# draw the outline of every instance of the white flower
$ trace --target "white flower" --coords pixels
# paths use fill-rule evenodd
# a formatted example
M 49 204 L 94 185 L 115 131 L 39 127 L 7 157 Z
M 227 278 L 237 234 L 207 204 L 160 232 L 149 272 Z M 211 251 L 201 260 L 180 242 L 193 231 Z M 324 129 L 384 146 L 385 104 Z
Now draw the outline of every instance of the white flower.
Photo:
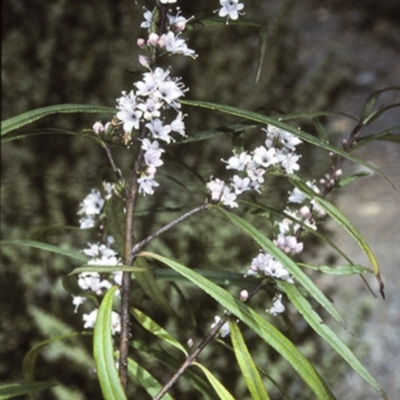
M 286 236 L 282 233 L 279 233 L 277 238 L 278 239 L 274 240 L 274 244 L 277 246 L 287 254 L 291 254 L 292 255 L 297 254 L 303 251 L 303 243 L 299 242 L 297 242 L 297 238 L 294 236 Z
M 290 283 L 294 283 L 288 271 L 284 268 L 282 264 L 275 259 L 272 255 L 268 253 L 263 252 L 253 259 L 249 270 L 245 275 L 253 275 L 260 272 L 267 276 L 284 280 Z
M 119 120 L 123 123 L 123 128 L 125 132 L 131 132 L 133 128 L 139 129 L 139 122 L 142 115 L 141 111 L 137 109 L 136 96 L 132 90 L 128 95 L 124 90 L 121 97 L 117 99 L 117 107 L 120 111 L 116 115 Z
M 166 51 L 167 51 L 173 54 L 181 54 L 185 56 L 189 56 L 193 58 L 197 57 L 194 50 L 189 49 L 184 39 L 180 38 L 179 34 L 175 36 L 174 32 L 170 31 L 166 34 L 163 34 L 158 41 L 158 45 L 163 48 L 165 47 Z
M 240 176 L 235 175 L 233 178 L 233 182 L 232 184 L 234 188 L 236 196 L 246 191 L 251 189 L 250 184 L 250 180 L 248 177 L 242 178 L 238 177 Z
M 73 298 L 73 305 L 75 306 L 74 311 L 75 314 L 78 310 L 79 306 L 85 302 L 87 300 L 86 297 L 76 296 L 72 296 Z
M 279 161 L 281 165 L 285 170 L 287 174 L 291 174 L 300 169 L 300 167 L 297 163 L 297 162 L 300 158 L 300 156 L 293 153 L 288 153 L 290 154 L 279 154 L 278 157 Z
M 97 317 L 98 311 L 98 309 L 94 309 L 90 314 L 83 314 L 82 318 L 85 323 L 84 324 L 84 329 L 93 328 L 94 328 Z
M 169 124 L 163 125 L 163 124 L 161 120 L 157 118 L 155 118 L 145 125 L 150 131 L 152 135 L 153 138 L 162 140 L 168 143 L 169 144 L 174 139 L 168 134 L 171 132 L 171 128 Z
M 234 20 L 238 19 L 239 15 L 242 15 L 242 13 L 238 12 L 244 8 L 244 4 L 242 3 L 238 3 L 239 0 L 220 0 L 221 8 L 218 13 L 219 17 L 223 18 L 223 17 L 227 16 L 227 23 L 230 17 L 233 21 Z
M 274 126 L 269 125 L 267 128 L 262 128 L 263 131 L 267 133 L 266 146 L 269 148 L 273 146 L 276 141 L 280 144 L 289 149 L 295 151 L 296 146 L 303 142 L 296 136 L 289 132 Z
M 208 189 L 211 195 L 211 200 L 215 202 L 220 201 L 222 194 L 224 186 L 225 188 L 225 184 L 222 180 L 218 179 L 214 179 L 216 180 L 210 180 L 210 181 L 207 185 L 207 189 Z
M 105 129 L 104 125 L 100 122 L 96 122 L 93 126 L 92 128 L 93 130 L 96 134 L 102 133 L 106 130 Z
M 150 28 L 152 23 L 153 17 L 152 12 L 148 10 L 146 10 L 144 14 L 145 21 L 142 22 L 140 26 L 142 28 Z
M 282 302 L 282 294 L 278 295 L 272 300 L 274 301 L 273 306 L 270 310 L 267 310 L 269 313 L 275 316 L 279 313 L 283 313 L 285 311 L 285 307 Z
M 236 208 L 239 207 L 235 200 L 237 199 L 237 195 L 230 190 L 229 187 L 224 186 L 221 199 L 221 201 L 223 204 L 232 208 Z
M 83 290 L 87 290 L 91 291 L 95 293 L 101 293 L 103 288 L 104 289 L 108 289 L 112 286 L 110 282 L 106 280 L 101 280 L 100 274 L 96 272 L 84 272 L 80 274 L 79 273 L 78 284 Z
M 177 2 L 177 0 L 160 0 L 160 3 L 163 4 L 172 4 Z
M 154 167 L 158 167 L 162 165 L 163 165 L 163 161 L 161 159 L 162 151 L 158 150 L 148 150 L 150 151 L 146 151 L 144 155 L 144 159 L 147 166 Z
M 175 26 L 177 30 L 181 32 L 186 28 L 186 24 L 192 19 L 195 17 L 192 17 L 188 19 L 187 19 L 180 15 L 180 9 L 181 8 L 177 7 L 177 14 L 174 16 L 169 14 L 167 15 L 168 17 L 170 26 Z
M 139 187 L 139 193 L 144 193 L 144 195 L 149 194 L 147 195 L 152 195 L 154 192 L 154 187 L 158 187 L 159 185 L 153 178 L 152 176 L 145 176 L 143 177 L 138 179 Z
M 230 334 L 229 323 L 227 322 L 225 322 L 222 326 L 219 331 L 219 335 L 222 337 L 225 337 Z M 215 327 L 221 319 L 219 316 L 215 316 L 214 319 L 215 322 L 211 325 L 211 328 Z
M 158 99 L 152 98 L 148 98 L 145 103 L 139 103 L 136 108 L 143 112 L 143 117 L 144 119 L 149 121 L 154 118 L 158 118 L 161 114 L 159 110 L 162 106 L 162 104 Z
M 101 210 L 105 203 L 105 201 L 102 197 L 100 191 L 96 189 L 92 189 L 90 194 L 85 197 L 85 199 L 81 202 L 79 212 L 78 210 L 78 215 L 94 216 L 100 214 Z
M 265 168 L 267 168 L 272 165 L 278 163 L 278 160 L 275 148 L 271 148 L 267 150 L 265 147 L 261 146 L 257 148 L 256 148 L 253 153 L 253 161 L 259 165 Z
M 183 122 L 183 118 L 187 115 L 185 115 L 181 112 L 178 112 L 177 117 L 171 122 L 170 127 L 173 132 L 177 132 L 178 133 L 182 136 L 186 136 L 185 131 L 185 126 Z
M 95 218 L 94 220 L 93 216 L 85 216 L 79 220 L 80 225 L 80 229 L 88 229 L 94 227 L 96 223 Z
M 226 161 L 222 160 L 222 161 L 227 163 L 226 169 L 234 169 L 238 171 L 243 171 L 246 167 L 249 162 L 250 162 L 251 158 L 246 152 L 242 152 L 241 154 L 237 155 L 236 154 L 228 159 L 228 161 Z

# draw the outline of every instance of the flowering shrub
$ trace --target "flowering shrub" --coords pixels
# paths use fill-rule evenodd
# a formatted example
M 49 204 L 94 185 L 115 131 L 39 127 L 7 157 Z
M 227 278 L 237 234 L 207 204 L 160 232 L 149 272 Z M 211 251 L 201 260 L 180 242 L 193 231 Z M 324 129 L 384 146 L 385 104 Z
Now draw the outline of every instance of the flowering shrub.
M 383 285 L 378 264 L 370 248 L 356 228 L 326 197 L 336 188 L 343 186 L 354 177 L 343 178 L 341 167 L 346 158 L 379 172 L 373 166 L 353 155 L 351 150 L 375 138 L 362 136 L 362 128 L 384 113 L 385 107 L 373 112 L 373 104 L 381 92 L 374 93 L 366 104 L 363 115 L 341 148 L 331 145 L 320 125 L 321 139 L 285 122 L 305 115 L 281 115 L 273 117 L 225 105 L 183 99 L 188 93 L 182 78 L 174 76 L 172 68 L 163 68 L 160 62 L 168 56 L 197 58 L 195 50 L 189 48 L 183 34 L 187 28 L 200 22 L 193 17 L 185 18 L 178 7 L 170 8 L 176 1 L 159 0 L 152 10 L 145 9 L 141 26 L 147 32 L 137 42 L 142 73 L 130 91 L 122 91 L 114 108 L 77 105 L 52 106 L 15 117 L 3 122 L 2 133 L 9 140 L 17 139 L 16 130 L 54 112 L 77 112 L 106 113 L 112 116 L 107 123 L 97 121 L 84 134 L 104 147 L 115 178 L 113 182 L 103 182 L 103 188 L 92 188 L 77 208 L 80 230 L 90 229 L 97 235 L 96 243 L 88 243 L 79 255 L 38 242 L 21 240 L 18 244 L 45 249 L 80 260 L 84 264 L 64 278 L 64 286 L 71 294 L 75 314 L 84 306 L 88 313 L 82 312 L 82 329 L 93 331 L 93 354 L 100 386 L 105 399 L 124 399 L 129 388 L 129 375 L 154 398 L 172 398 L 168 391 L 191 365 L 199 368 L 188 378 L 191 385 L 208 397 L 212 389 L 222 398 L 232 398 L 224 383 L 219 381 L 212 371 L 198 360 L 199 354 L 218 336 L 230 342 L 248 390 L 254 398 L 268 399 L 269 383 L 265 384 L 261 374 L 248 349 L 242 331 L 251 330 L 281 355 L 294 369 L 319 399 L 335 398 L 312 364 L 286 335 L 274 325 L 275 320 L 285 315 L 288 306 L 294 307 L 310 327 L 320 336 L 384 399 L 385 393 L 351 351 L 323 321 L 310 302 L 312 298 L 349 332 L 347 324 L 331 302 L 306 273 L 306 268 L 319 268 L 296 261 L 303 251 L 306 235 L 324 236 L 317 231 L 320 221 L 328 216 L 339 222 L 359 244 L 370 260 L 372 269 L 348 263 L 343 274 L 375 273 L 383 297 Z M 156 196 L 160 184 L 157 174 L 164 164 L 169 145 L 205 140 L 202 134 L 186 132 L 184 120 L 190 118 L 190 109 L 209 109 L 253 122 L 258 129 L 257 146 L 248 149 L 242 144 L 220 161 L 232 178 L 224 180 L 214 174 L 202 181 L 205 201 L 186 212 L 141 240 L 136 240 L 133 235 L 137 214 L 137 202 L 148 196 Z M 173 227 L 184 222 L 197 213 L 206 213 L 214 210 L 259 245 L 259 254 L 249 254 L 248 266 L 234 275 L 241 288 L 239 296 L 234 295 L 229 285 L 220 284 L 222 277 L 229 283 L 232 273 L 213 266 L 212 270 L 221 273 L 210 277 L 204 270 L 194 270 L 160 254 L 144 250 L 145 246 Z M 225 311 L 222 315 L 215 316 L 205 337 L 196 345 L 189 336 L 187 347 L 141 310 L 140 300 L 131 298 L 133 279 L 160 309 L 178 320 L 182 319 L 156 282 L 166 268 L 151 269 L 146 258 L 170 269 L 169 281 L 178 282 L 182 277 L 217 301 Z M 164 357 L 170 359 L 175 371 L 168 382 L 157 380 L 130 348 L 156 358 L 155 353 L 137 343 L 131 317 L 165 344 L 181 351 L 184 359 L 174 358 L 166 351 Z M 301 147 L 306 142 L 327 151 L 332 161 L 331 171 L 322 174 L 318 181 L 309 181 L 302 176 Z M 266 180 L 277 176 L 287 180 L 293 187 L 280 210 L 273 210 L 264 205 Z M 244 4 L 236 0 L 220 0 L 220 7 L 207 24 L 233 24 L 243 15 Z M 34 360 L 24 372 L 25 383 L 17 385 L 20 394 L 49 387 L 51 383 L 33 383 Z M 133 155 L 130 174 L 123 174 L 112 149 L 117 146 L 131 150 Z M 252 211 L 267 212 L 272 234 L 266 234 L 248 219 Z M 110 216 L 115 214 L 122 216 L 123 232 L 122 244 L 109 232 Z M 264 310 L 254 310 L 248 301 L 260 293 L 267 294 Z M 9 395 L 16 389 L 7 385 L 0 389 Z M 383 132 L 379 137 L 389 136 L 391 132 Z M 246 134 L 246 128 L 242 127 L 239 133 Z M 235 133 L 229 125 L 226 131 Z M 317 112 L 310 116 L 318 118 Z

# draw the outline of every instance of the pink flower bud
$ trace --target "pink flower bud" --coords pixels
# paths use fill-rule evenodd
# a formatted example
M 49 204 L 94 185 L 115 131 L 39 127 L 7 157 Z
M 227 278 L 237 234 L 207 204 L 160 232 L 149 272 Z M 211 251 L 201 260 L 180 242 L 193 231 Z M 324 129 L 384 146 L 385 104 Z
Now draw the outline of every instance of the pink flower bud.
M 146 43 L 145 39 L 141 38 L 140 38 L 138 39 L 137 40 L 137 44 L 139 48 L 144 48 L 146 44 Z
M 159 39 L 159 35 L 153 32 L 149 36 L 148 42 L 147 43 L 153 46 L 157 46 Z
M 240 298 L 242 301 L 246 301 L 248 299 L 249 295 L 248 291 L 246 290 L 242 290 L 240 293 Z

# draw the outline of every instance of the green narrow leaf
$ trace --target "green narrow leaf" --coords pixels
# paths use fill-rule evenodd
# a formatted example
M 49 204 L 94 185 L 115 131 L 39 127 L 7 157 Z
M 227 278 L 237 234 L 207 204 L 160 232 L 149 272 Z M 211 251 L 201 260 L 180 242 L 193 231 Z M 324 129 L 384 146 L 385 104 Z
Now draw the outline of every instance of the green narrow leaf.
M 190 269 L 176 262 L 162 256 L 148 252 L 143 252 L 138 255 L 141 257 L 150 257 L 158 260 L 173 269 L 177 271 L 220 303 L 222 307 L 229 311 L 247 325 L 267 343 L 273 347 L 277 352 L 283 356 L 314 392 L 318 399 L 335 399 L 328 387 L 308 360 L 280 331 L 261 317 L 252 309 L 238 299 L 234 297 L 227 291 L 216 285 Z
M 370 174 L 370 173 L 366 171 L 362 171 L 360 172 L 344 178 L 339 181 L 338 184 L 339 187 L 343 187 L 362 177 L 369 176 Z
M 326 143 L 329 143 L 329 138 L 328 134 L 325 129 L 317 118 L 313 118 L 312 121 L 318 133 L 321 140 Z
M 354 239 L 367 256 L 370 262 L 380 288 L 380 292 L 384 299 L 384 285 L 380 273 L 380 268 L 376 259 L 370 247 L 364 238 L 355 226 L 331 203 L 318 195 L 306 185 L 297 181 L 291 181 L 294 186 L 295 186 L 310 198 L 314 199 L 319 207 L 320 207 L 348 232 L 350 236 L 354 238 Z
M 21 133 L 10 134 L 1 138 L 1 143 L 3 144 L 11 141 L 39 135 L 55 135 L 53 134 L 61 135 L 65 135 L 82 137 L 91 139 L 98 143 L 100 146 L 105 147 L 105 145 L 103 141 L 93 133 L 89 134 L 81 132 L 77 132 L 58 128 L 42 128 L 44 129 L 30 131 Z
M 93 335 L 89 332 L 77 332 L 68 334 L 52 338 L 44 341 L 36 345 L 31 349 L 28 352 L 23 359 L 22 374 L 24 380 L 29 383 L 32 383 L 34 379 L 35 363 L 40 351 L 46 346 L 57 341 L 68 339 L 78 336 L 85 335 Z
M 32 383 L 18 383 L 0 384 L 0 400 L 10 399 L 19 396 L 26 394 L 32 394 L 30 393 L 44 390 L 58 385 L 56 383 L 48 382 L 34 382 Z
M 77 251 L 63 249 L 59 247 L 45 243 L 36 241 L 26 240 L 4 240 L 0 242 L 1 245 L 19 245 L 31 247 L 36 248 L 47 251 L 52 252 L 78 260 L 82 262 L 87 262 L 88 258 L 82 253 Z
M 364 106 L 364 108 L 362 112 L 361 120 L 363 121 L 367 120 L 374 106 L 380 95 L 388 91 L 396 90 L 399 91 L 400 87 L 396 86 L 392 86 L 394 87 L 391 87 L 376 91 L 370 94 Z
M 256 366 L 249 352 L 238 325 L 230 318 L 229 325 L 234 352 L 246 384 L 253 399 L 258 400 L 269 400 L 270 398 L 267 393 L 262 380 L 259 374 Z
M 325 266 L 318 266 L 307 264 L 302 263 L 298 263 L 298 265 L 304 267 L 313 269 L 327 274 L 334 275 L 353 275 L 365 273 L 370 273 L 374 272 L 370 269 L 359 265 L 341 265 L 333 267 Z
M 169 301 L 159 287 L 157 282 L 151 269 L 146 260 L 142 258 L 135 259 L 134 265 L 139 267 L 143 269 L 143 272 L 134 272 L 135 278 L 143 290 L 156 305 L 168 315 L 175 319 L 179 319 L 181 318 L 175 311 L 170 304 Z
M 178 349 L 183 352 L 187 357 L 188 353 L 184 347 L 174 338 L 166 331 L 161 327 L 153 320 L 137 308 L 131 307 L 130 309 L 131 313 L 138 322 L 142 327 L 156 336 L 165 342 L 173 346 Z
M 119 379 L 118 373 L 114 356 L 113 341 L 111 331 L 111 315 L 114 295 L 118 287 L 114 286 L 106 293 L 101 303 L 98 313 L 94 329 L 93 348 L 93 352 L 99 381 L 103 395 L 106 400 L 122 400 L 127 399 Z
M 54 105 L 33 110 L 16 116 L 3 121 L 1 124 L 1 134 L 2 136 L 17 129 L 32 123 L 49 115 L 61 113 L 92 113 L 115 114 L 117 109 L 108 107 L 76 104 L 63 104 L 61 105 Z
M 371 164 L 352 154 L 322 141 L 300 129 L 297 129 L 283 122 L 283 117 L 268 117 L 258 113 L 243 110 L 235 107 L 208 102 L 185 100 L 180 100 L 180 103 L 185 105 L 209 109 L 246 119 L 278 127 L 293 134 L 306 142 L 314 145 L 318 147 L 342 156 L 367 168 L 373 171 L 386 180 L 393 186 L 393 185 L 387 176 Z
M 163 387 L 147 370 L 140 366 L 137 362 L 130 358 L 128 358 L 128 371 L 146 391 L 153 399 Z M 170 394 L 166 393 L 163 397 L 163 399 L 170 400 L 175 400 Z
M 258 82 L 261 74 L 262 67 L 264 60 L 267 48 L 268 29 L 266 27 L 259 29 L 259 49 L 258 62 L 258 66 L 256 76 L 256 83 Z
M 398 143 L 400 143 L 400 126 L 395 126 L 393 127 L 385 130 L 378 133 L 362 137 L 358 140 L 356 144 L 352 147 L 353 151 L 368 144 L 373 141 L 377 140 L 393 142 Z
M 240 217 L 222 208 L 218 207 L 218 210 L 224 214 L 237 226 L 247 233 L 251 237 L 264 249 L 274 256 L 293 276 L 326 311 L 339 322 L 344 329 L 349 330 L 346 322 L 331 302 L 307 275 L 301 270 L 296 263 L 281 250 L 270 240 L 252 225 Z
M 210 383 L 213 387 L 216 393 L 217 393 L 221 400 L 235 400 L 234 398 L 228 391 L 221 383 L 206 367 L 201 364 L 197 362 L 194 362 L 193 365 L 195 365 L 201 369 L 206 376 Z
M 311 305 L 301 294 L 295 286 L 287 282 L 279 281 L 278 285 L 282 287 L 289 299 L 303 316 L 307 322 L 326 342 L 330 344 L 335 351 L 342 356 L 345 361 L 384 399 L 388 398 L 381 387 L 378 383 L 369 373 L 352 352 L 339 338 L 322 320 L 318 314 L 313 310 Z

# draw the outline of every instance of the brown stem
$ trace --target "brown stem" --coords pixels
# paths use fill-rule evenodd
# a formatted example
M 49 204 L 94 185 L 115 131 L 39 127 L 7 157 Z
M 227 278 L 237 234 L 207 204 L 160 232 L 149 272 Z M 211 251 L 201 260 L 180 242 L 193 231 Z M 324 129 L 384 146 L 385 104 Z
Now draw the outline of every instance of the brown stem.
M 121 286 L 121 330 L 119 350 L 119 373 L 121 384 L 126 393 L 128 377 L 128 371 L 129 333 L 130 322 L 129 307 L 131 280 L 131 272 L 123 272 Z M 131 251 L 133 244 L 133 238 L 134 218 L 137 200 L 138 190 L 138 179 L 143 159 L 144 153 L 140 146 L 134 165 L 130 189 L 125 190 L 125 200 L 126 215 L 125 222 L 124 264 L 130 266 L 132 265 L 135 257 Z M 139 137 L 141 139 L 145 137 L 146 132 L 144 127 L 142 127 Z

